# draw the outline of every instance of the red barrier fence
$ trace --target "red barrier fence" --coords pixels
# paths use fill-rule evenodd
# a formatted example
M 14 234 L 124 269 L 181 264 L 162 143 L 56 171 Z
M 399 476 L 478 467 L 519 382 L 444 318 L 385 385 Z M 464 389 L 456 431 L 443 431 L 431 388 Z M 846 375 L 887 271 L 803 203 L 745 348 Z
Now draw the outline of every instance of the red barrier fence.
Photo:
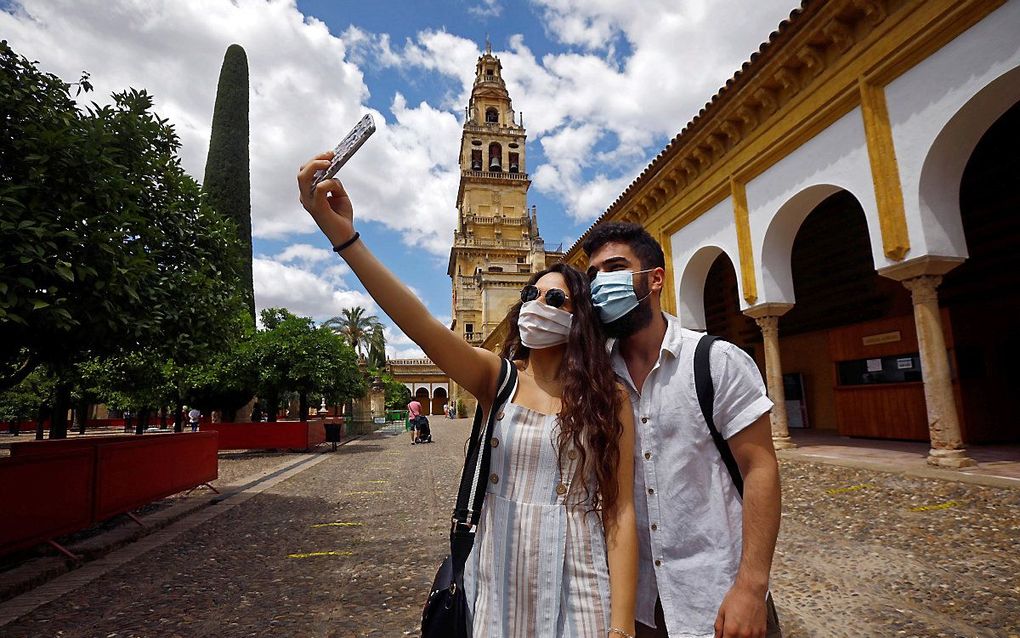
M 18 485 L 18 490 L 0 490 L 0 510 L 3 514 L 3 523 L 0 527 L 0 555 L 28 547 L 86 527 L 117 514 L 128 512 L 150 502 L 216 479 L 218 475 L 217 432 L 200 432 L 165 436 L 114 436 L 52 441 L 31 441 L 11 444 L 11 457 L 0 461 L 0 485 Z
M 0 460 L 0 485 L 18 485 L 17 489 L 0 489 L 0 511 L 4 522 L 0 526 L 0 555 L 31 546 L 50 539 L 88 527 L 92 524 L 95 450 L 79 449 L 48 454 Z
M 55 439 L 33 440 L 21 442 L 13 442 L 10 449 L 12 457 L 18 458 L 43 454 L 50 454 L 60 451 L 79 450 L 83 449 L 90 450 L 100 445 L 126 441 L 133 441 L 139 439 L 138 435 L 132 434 L 128 435 L 118 435 L 83 437 L 63 439 Z M 151 434 L 148 438 L 154 438 Z
M 202 426 L 203 431 L 219 431 L 219 450 L 252 449 L 309 449 L 325 442 L 325 431 L 320 419 L 305 422 L 291 421 L 244 423 L 216 423 Z
M 217 437 L 216 432 L 201 432 L 174 436 L 135 436 L 134 440 L 97 446 L 97 464 L 94 518 L 98 521 L 139 507 L 153 501 L 216 479 L 218 474 Z

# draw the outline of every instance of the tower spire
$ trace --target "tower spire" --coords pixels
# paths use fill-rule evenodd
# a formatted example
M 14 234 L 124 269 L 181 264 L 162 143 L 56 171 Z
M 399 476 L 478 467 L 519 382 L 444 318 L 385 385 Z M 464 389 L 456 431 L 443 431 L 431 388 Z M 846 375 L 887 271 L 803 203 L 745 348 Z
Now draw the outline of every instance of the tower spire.
M 485 43 L 486 47 L 486 54 L 492 55 L 491 54 L 491 43 L 488 32 L 486 35 Z

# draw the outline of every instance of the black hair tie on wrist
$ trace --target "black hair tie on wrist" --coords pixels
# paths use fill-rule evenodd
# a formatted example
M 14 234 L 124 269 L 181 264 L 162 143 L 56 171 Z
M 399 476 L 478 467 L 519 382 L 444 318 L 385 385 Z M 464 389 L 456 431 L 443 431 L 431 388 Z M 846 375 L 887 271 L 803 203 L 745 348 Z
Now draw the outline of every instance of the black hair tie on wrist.
M 355 234 L 348 240 L 341 244 L 334 247 L 333 251 L 339 254 L 354 243 L 360 238 L 360 233 L 355 231 Z

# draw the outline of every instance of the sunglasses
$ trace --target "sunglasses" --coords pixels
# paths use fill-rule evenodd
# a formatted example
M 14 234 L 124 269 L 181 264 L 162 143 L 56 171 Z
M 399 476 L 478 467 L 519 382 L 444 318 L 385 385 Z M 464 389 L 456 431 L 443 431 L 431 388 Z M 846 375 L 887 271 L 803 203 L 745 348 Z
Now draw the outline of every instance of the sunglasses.
M 521 291 L 521 301 L 526 303 L 540 298 L 544 296 L 545 304 L 554 308 L 561 308 L 566 301 L 570 298 L 561 290 L 556 288 L 552 288 L 546 291 L 543 295 L 537 286 L 533 285 L 527 285 Z

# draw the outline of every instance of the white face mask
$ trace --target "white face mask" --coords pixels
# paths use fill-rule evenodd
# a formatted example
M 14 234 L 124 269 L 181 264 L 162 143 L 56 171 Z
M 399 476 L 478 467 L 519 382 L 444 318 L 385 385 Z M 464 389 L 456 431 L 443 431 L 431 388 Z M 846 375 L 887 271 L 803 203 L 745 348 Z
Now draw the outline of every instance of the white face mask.
M 523 304 L 519 315 L 518 326 L 522 345 L 532 349 L 539 349 L 567 343 L 572 323 L 573 315 L 568 312 L 548 305 L 540 300 L 536 299 Z

